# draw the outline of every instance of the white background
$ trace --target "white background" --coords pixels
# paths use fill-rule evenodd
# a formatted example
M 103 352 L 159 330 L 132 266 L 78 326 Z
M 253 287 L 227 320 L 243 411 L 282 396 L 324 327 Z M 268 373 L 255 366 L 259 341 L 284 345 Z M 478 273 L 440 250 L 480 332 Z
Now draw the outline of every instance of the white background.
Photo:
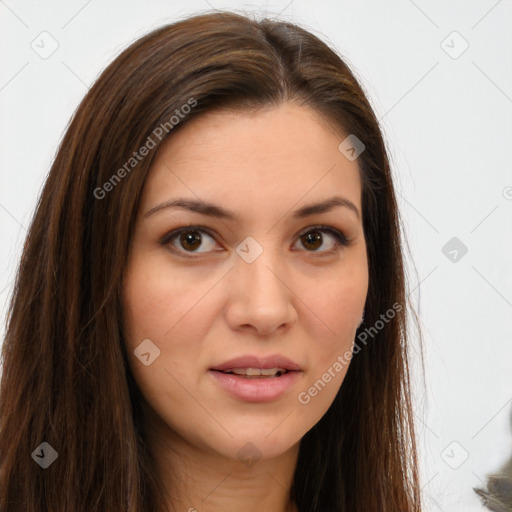
M 291 1 L 242 3 L 220 1 L 81 1 L 53 2 L 0 0 L 0 222 L 1 232 L 0 273 L 0 314 L 3 319 L 22 245 L 37 198 L 69 118 L 90 85 L 109 62 L 130 43 L 152 29 L 199 11 L 226 8 L 264 13 L 301 24 L 336 48 L 362 83 L 380 120 L 389 146 L 400 205 L 414 265 L 409 265 L 409 291 L 420 310 L 425 346 L 425 382 L 415 364 L 415 391 L 425 511 L 469 512 L 483 510 L 471 487 L 481 485 L 487 473 L 494 471 L 512 454 L 512 434 L 509 427 L 512 408 L 512 109 L 512 0 L 450 1 L 403 0 L 387 1 Z M 459 249 L 454 263 L 441 250 L 455 236 L 469 249 L 463 257 Z M 45 60 L 32 49 L 31 44 L 51 48 L 51 37 L 59 44 L 57 50 Z M 466 40 L 469 47 L 460 55 Z

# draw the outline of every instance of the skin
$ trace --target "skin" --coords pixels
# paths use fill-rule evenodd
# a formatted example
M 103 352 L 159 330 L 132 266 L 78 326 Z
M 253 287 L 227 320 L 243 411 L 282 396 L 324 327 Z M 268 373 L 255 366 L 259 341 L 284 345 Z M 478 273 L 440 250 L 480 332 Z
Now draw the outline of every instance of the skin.
M 345 365 L 306 406 L 298 401 L 298 394 L 308 390 L 347 350 L 351 351 L 368 290 L 368 268 L 361 214 L 361 185 L 357 160 L 349 161 L 337 148 L 344 138 L 308 107 L 287 103 L 255 112 L 212 111 L 185 124 L 160 147 L 145 185 L 123 285 L 123 306 L 126 340 L 131 369 L 143 395 L 150 448 L 172 499 L 168 508 L 185 511 L 214 512 L 229 510 L 288 512 L 296 509 L 289 496 L 301 438 L 322 418 L 337 394 L 349 365 Z M 274 401 L 251 404 L 225 393 L 210 375 L 208 369 L 239 355 L 264 355 L 279 353 L 299 363 L 303 372 L 293 388 Z M 145 217 L 157 205 L 179 197 L 213 202 L 235 213 L 236 221 L 219 219 L 181 208 L 163 208 Z M 356 204 L 360 217 L 344 206 L 300 219 L 292 218 L 296 209 L 334 196 L 341 195 Z M 214 236 L 201 232 L 191 245 L 177 237 L 162 246 L 161 239 L 174 229 L 195 224 L 208 228 Z M 253 263 L 247 263 L 235 250 L 248 235 L 254 238 L 264 251 Z M 146 367 L 133 353 L 144 339 L 149 339 L 160 349 L 160 355 Z M 319 231 L 320 242 L 309 242 L 303 234 L 316 233 L 315 223 L 338 229 L 351 241 L 345 248 L 328 232 Z M 250 467 L 236 455 L 248 441 L 260 458 Z

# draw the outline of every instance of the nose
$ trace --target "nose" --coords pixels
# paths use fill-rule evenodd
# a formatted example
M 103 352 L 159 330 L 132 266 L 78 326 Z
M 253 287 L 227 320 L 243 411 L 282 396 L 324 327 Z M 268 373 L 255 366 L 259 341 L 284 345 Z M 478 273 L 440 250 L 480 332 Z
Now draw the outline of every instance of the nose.
M 269 335 L 277 331 L 285 331 L 297 320 L 297 314 L 294 304 L 296 298 L 289 280 L 289 272 L 286 272 L 282 255 L 276 254 L 272 255 L 270 250 L 265 250 L 253 263 L 248 263 L 238 256 L 235 260 L 234 267 L 230 274 L 227 320 L 233 330 L 252 330 L 261 335 Z

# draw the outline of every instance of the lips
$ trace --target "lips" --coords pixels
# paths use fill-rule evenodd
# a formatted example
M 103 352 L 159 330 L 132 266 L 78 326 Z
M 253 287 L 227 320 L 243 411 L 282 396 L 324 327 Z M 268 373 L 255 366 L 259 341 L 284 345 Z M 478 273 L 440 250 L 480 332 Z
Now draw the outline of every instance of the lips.
M 300 365 L 281 355 L 273 355 L 268 357 L 244 356 L 235 358 L 210 368 L 209 373 L 212 377 L 214 382 L 226 392 L 235 398 L 247 402 L 267 402 L 276 400 L 294 388 L 297 382 L 303 375 L 303 371 Z
M 234 370 L 254 370 L 279 370 L 283 373 L 290 371 L 298 371 L 302 369 L 299 364 L 281 355 L 273 355 L 264 357 L 260 357 L 248 355 L 235 358 L 210 368 L 210 370 L 215 371 L 234 373 Z M 256 373 L 251 373 L 247 372 L 248 375 L 256 375 Z M 267 372 L 263 372 L 264 376 Z
M 232 374 L 246 377 L 247 378 L 274 377 L 278 377 L 289 371 L 287 369 L 281 368 L 257 369 L 259 368 L 234 368 L 231 370 L 224 370 L 223 373 Z

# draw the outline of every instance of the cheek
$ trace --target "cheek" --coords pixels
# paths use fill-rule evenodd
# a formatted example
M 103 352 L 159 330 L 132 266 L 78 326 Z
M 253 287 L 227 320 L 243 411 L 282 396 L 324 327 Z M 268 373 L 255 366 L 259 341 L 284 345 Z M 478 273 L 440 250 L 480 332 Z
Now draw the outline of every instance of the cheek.
M 124 313 L 127 336 L 132 344 L 140 340 L 147 338 L 158 340 L 165 345 L 172 336 L 175 331 L 179 330 L 183 319 L 193 313 L 201 296 L 208 290 L 208 283 L 202 282 L 191 282 L 184 273 L 176 272 L 169 272 L 169 268 L 156 257 L 150 262 L 148 257 L 142 261 L 135 261 L 128 269 L 124 283 Z
M 304 291 L 304 302 L 318 318 L 316 323 L 321 325 L 323 334 L 316 337 L 327 347 L 339 348 L 351 343 L 356 332 L 366 299 L 368 288 L 367 276 L 362 270 L 345 275 L 337 276 L 333 278 L 327 278 L 317 283 L 316 293 Z
M 307 379 L 303 388 L 303 398 L 299 397 L 299 403 L 308 404 L 318 412 L 327 410 L 342 384 L 351 361 L 354 340 L 367 295 L 367 275 L 363 266 L 362 268 L 332 279 L 325 279 L 321 284 L 322 293 L 307 293 L 304 289 L 304 302 L 306 306 L 302 313 L 310 318 L 309 325 L 315 327 L 309 334 L 310 341 L 314 346 L 314 350 L 309 351 L 309 361 L 310 365 Z
M 187 428 L 198 429 L 201 425 L 195 424 L 201 417 L 201 410 L 183 390 L 192 387 L 190 367 L 197 362 L 202 336 L 201 326 L 206 324 L 206 312 L 201 309 L 198 299 L 208 290 L 207 283 L 200 286 L 203 292 L 175 272 L 171 275 L 165 273 L 165 269 L 158 265 L 158 261 L 148 264 L 150 258 L 142 258 L 139 263 L 135 262 L 128 267 L 123 285 L 123 307 L 127 355 L 132 373 L 145 399 L 152 409 L 168 424 L 179 425 L 180 421 L 173 415 L 173 411 L 187 410 Z M 145 365 L 134 352 L 143 346 L 148 347 L 143 350 L 150 353 L 150 364 Z M 153 360 L 153 354 L 158 354 Z
M 330 282 L 326 286 L 320 299 L 321 303 L 318 307 L 318 311 L 322 312 L 322 319 L 329 328 L 334 338 L 341 336 L 345 333 L 351 333 L 361 315 L 366 296 L 365 292 L 358 283 L 340 282 L 342 283 Z
M 188 369 L 198 364 L 198 356 L 202 351 L 202 345 L 214 316 L 214 310 L 209 302 L 208 290 L 215 284 L 202 276 L 192 279 L 187 274 L 170 270 L 157 258 L 152 259 L 148 256 L 135 261 L 128 267 L 124 281 L 123 298 L 125 334 L 128 355 L 133 372 L 138 378 L 140 386 L 156 393 L 163 385 L 168 391 L 177 387 L 176 379 L 180 382 L 191 384 L 192 374 Z M 149 366 L 144 366 L 134 353 L 144 340 L 149 340 L 158 348 L 154 349 L 158 355 Z

